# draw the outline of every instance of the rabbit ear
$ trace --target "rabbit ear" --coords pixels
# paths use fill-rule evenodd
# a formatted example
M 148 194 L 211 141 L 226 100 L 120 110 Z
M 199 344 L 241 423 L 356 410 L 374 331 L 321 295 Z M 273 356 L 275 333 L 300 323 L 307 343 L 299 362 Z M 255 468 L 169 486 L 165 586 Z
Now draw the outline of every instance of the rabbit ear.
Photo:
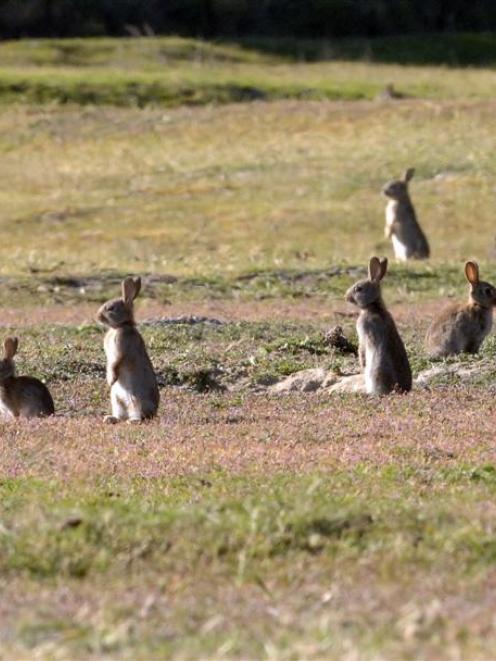
M 138 295 L 140 291 L 141 287 L 141 277 L 127 277 L 122 283 L 122 298 L 127 304 L 131 304 Z
M 4 351 L 4 358 L 8 359 L 12 359 L 16 353 L 18 348 L 18 337 L 7 337 L 4 341 L 3 345 Z
M 479 281 L 479 268 L 477 263 L 472 261 L 468 261 L 465 266 L 465 272 L 467 280 L 472 284 L 477 284 Z
M 406 183 L 408 183 L 413 177 L 415 173 L 415 168 L 409 168 L 404 172 L 403 177 L 403 181 Z
M 385 257 L 380 260 L 381 270 L 381 274 L 379 280 L 382 280 L 386 274 L 388 266 L 388 259 Z
M 375 256 L 370 259 L 369 264 L 368 270 L 369 276 L 369 280 L 373 282 L 379 282 L 385 274 L 387 267 L 387 259 L 381 260 Z

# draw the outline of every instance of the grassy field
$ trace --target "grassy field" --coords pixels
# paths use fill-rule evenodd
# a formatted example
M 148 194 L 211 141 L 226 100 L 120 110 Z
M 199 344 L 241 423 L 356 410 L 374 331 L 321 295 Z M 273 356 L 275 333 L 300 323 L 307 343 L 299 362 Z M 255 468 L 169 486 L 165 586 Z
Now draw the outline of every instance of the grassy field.
M 17 102 L 97 105 L 177 107 L 259 100 L 297 99 L 310 100 L 348 100 L 373 99 L 390 83 L 404 96 L 435 99 L 492 99 L 496 92 L 496 82 L 492 73 L 480 65 L 494 66 L 496 60 L 495 35 L 434 36 L 423 39 L 387 39 L 368 41 L 358 40 L 329 42 L 311 41 L 294 43 L 282 40 L 261 40 L 236 44 L 212 44 L 190 39 L 172 38 L 136 38 L 124 40 L 98 39 L 7 42 L 0 44 L 0 101 L 4 103 Z
M 426 388 L 382 399 L 319 392 L 275 395 L 267 387 L 302 368 L 322 367 L 345 375 L 359 370 L 355 356 L 340 354 L 326 342 L 326 329 L 339 323 L 353 342 L 356 312 L 342 300 L 346 288 L 363 273 L 370 254 L 393 255 L 383 236 L 384 205 L 380 186 L 412 164 L 417 170 L 410 189 L 434 253 L 429 264 L 391 265 L 383 290 L 407 345 L 414 375 L 431 366 L 421 343 L 430 318 L 444 301 L 466 296 L 463 260 L 477 257 L 484 277 L 496 283 L 494 218 L 496 159 L 495 80 L 494 71 L 332 60 L 322 45 L 300 44 L 308 64 L 282 44 L 213 45 L 178 39 L 6 43 L 0 45 L 0 322 L 2 333 L 20 336 L 19 371 L 43 378 L 53 393 L 59 415 L 47 421 L 0 422 L 0 658 L 72 659 L 77 658 L 488 659 L 495 647 L 496 473 L 495 427 L 496 339 L 491 335 L 479 355 L 460 357 L 466 375 L 443 373 Z M 100 302 L 118 293 L 122 275 L 140 272 L 145 282 L 136 312 L 160 381 L 162 401 L 158 419 L 142 426 L 107 426 L 101 421 L 109 407 L 100 327 L 93 321 Z M 411 98 L 381 103 L 372 99 L 389 81 Z M 342 44 L 338 56 L 358 57 L 357 44 Z M 371 59 L 387 60 L 387 43 L 378 44 Z M 186 324 L 189 315 L 205 316 L 203 323 Z M 133 100 L 128 89 L 143 80 Z M 408 62 L 406 46 L 397 61 Z
M 0 174 L 4 183 L 0 196 L 0 229 L 11 240 L 0 243 L 0 273 L 58 272 L 90 274 L 103 268 L 119 271 L 149 270 L 186 276 L 231 276 L 253 271 L 287 268 L 312 269 L 347 261 L 361 264 L 373 251 L 388 252 L 390 246 L 383 240 L 384 200 L 379 192 L 383 184 L 413 163 L 418 170 L 411 189 L 422 222 L 430 238 L 435 262 L 476 257 L 483 261 L 493 257 L 494 243 L 493 220 L 496 126 L 494 102 L 446 102 L 404 101 L 388 104 L 287 101 L 177 110 L 136 110 L 107 108 L 7 107 L 0 117 Z

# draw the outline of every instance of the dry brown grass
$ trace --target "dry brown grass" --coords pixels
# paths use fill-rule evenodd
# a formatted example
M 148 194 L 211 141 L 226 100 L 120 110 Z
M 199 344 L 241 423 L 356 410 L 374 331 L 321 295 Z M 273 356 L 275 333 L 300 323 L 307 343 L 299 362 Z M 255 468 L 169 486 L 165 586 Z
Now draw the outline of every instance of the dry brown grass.
M 269 319 L 275 321 L 298 321 L 314 323 L 319 326 L 356 318 L 357 312 L 353 307 L 342 301 L 317 296 L 313 298 L 299 299 L 239 300 L 216 300 L 185 302 L 178 301 L 165 304 L 149 300 L 137 304 L 137 315 L 140 321 L 151 319 L 186 316 L 203 316 L 224 321 L 234 321 L 261 322 Z M 51 324 L 74 325 L 94 322 L 95 314 L 95 304 L 82 303 L 77 305 L 51 305 L 15 308 L 0 308 L 0 327 L 17 328 Z M 401 303 L 391 305 L 390 309 L 394 316 L 401 324 L 408 325 L 419 322 L 424 327 L 441 305 L 446 304 L 453 299 L 438 299 L 413 305 Z
M 351 468 L 357 464 L 380 466 L 390 464 L 408 466 L 451 465 L 459 462 L 475 464 L 492 463 L 496 461 L 493 433 L 496 417 L 491 400 L 476 389 L 445 388 L 438 391 L 427 391 L 385 399 L 351 396 L 343 398 L 329 395 L 257 396 L 196 395 L 171 389 L 162 391 L 162 411 L 157 421 L 137 427 L 127 425 L 107 426 L 99 418 L 80 411 L 76 417 L 29 422 L 0 422 L 3 473 L 5 477 L 38 477 L 68 480 L 81 479 L 90 480 L 118 476 L 120 480 L 141 477 L 155 478 L 207 473 L 218 468 L 231 473 L 257 473 L 267 474 Z

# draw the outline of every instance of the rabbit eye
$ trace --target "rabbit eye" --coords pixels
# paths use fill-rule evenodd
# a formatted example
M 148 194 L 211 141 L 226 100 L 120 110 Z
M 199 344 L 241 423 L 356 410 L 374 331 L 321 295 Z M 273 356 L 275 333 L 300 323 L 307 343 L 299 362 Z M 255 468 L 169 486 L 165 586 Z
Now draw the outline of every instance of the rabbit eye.
M 358 292 L 362 291 L 362 286 L 357 286 L 356 289 L 357 293 Z

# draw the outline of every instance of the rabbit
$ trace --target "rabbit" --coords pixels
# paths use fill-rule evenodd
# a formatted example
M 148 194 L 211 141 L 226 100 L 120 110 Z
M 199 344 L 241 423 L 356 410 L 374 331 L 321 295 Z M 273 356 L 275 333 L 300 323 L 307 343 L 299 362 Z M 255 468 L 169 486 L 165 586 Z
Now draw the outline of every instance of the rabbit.
M 7 337 L 3 344 L 3 358 L 0 362 L 0 409 L 6 417 L 13 418 L 21 417 L 28 418 L 50 416 L 55 413 L 54 403 L 48 388 L 38 379 L 26 376 L 16 376 L 15 364 L 13 359 L 17 351 L 19 343 L 17 337 Z
M 415 172 L 414 168 L 409 168 L 404 174 L 402 179 L 390 181 L 382 189 L 383 194 L 389 198 L 385 212 L 386 219 L 385 228 L 385 237 L 392 240 L 395 257 L 398 261 L 406 261 L 410 259 L 425 259 L 430 257 L 430 250 L 428 242 L 417 220 L 416 214 L 408 190 L 408 184 L 413 177 Z
M 431 358 L 440 358 L 464 352 L 477 353 L 485 337 L 491 332 L 492 324 L 493 308 L 496 304 L 496 288 L 492 285 L 479 279 L 479 265 L 472 260 L 465 263 L 465 275 L 470 284 L 469 299 L 467 303 L 455 303 L 447 305 L 433 320 L 427 332 L 425 341 L 428 353 Z
M 361 310 L 357 322 L 357 331 L 359 339 L 359 358 L 361 367 L 364 372 L 366 393 L 378 395 L 387 394 L 393 391 L 406 392 L 410 391 L 412 386 L 412 374 L 405 348 L 394 321 L 383 302 L 380 283 L 386 273 L 388 263 L 386 258 L 380 260 L 376 257 L 371 257 L 368 269 L 369 277 L 354 284 L 346 293 L 345 300 L 358 306 Z
M 111 391 L 111 401 L 112 415 L 105 417 L 105 421 L 113 423 L 124 420 L 131 422 L 137 422 L 154 417 L 157 413 L 159 402 L 159 392 L 155 373 L 142 337 L 136 327 L 134 317 L 133 302 L 140 292 L 141 286 L 141 278 L 127 277 L 122 283 L 122 298 L 111 300 L 102 305 L 97 314 L 97 321 L 109 328 L 104 338 L 104 348 L 107 360 L 107 381 Z

